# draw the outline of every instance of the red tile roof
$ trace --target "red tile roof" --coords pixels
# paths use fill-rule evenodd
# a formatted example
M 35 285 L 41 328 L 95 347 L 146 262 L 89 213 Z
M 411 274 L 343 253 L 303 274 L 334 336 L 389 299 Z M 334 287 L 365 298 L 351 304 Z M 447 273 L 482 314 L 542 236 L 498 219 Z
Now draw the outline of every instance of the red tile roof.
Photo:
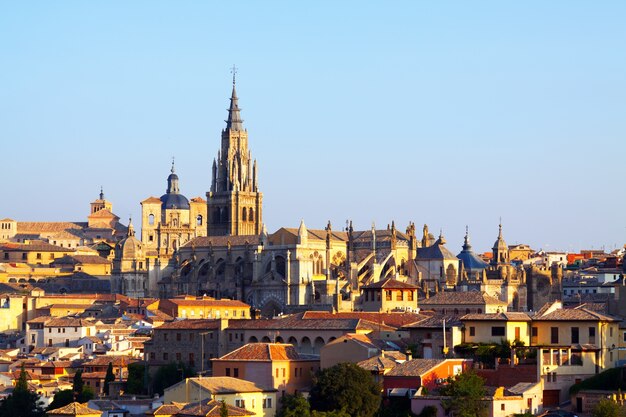
M 265 343 L 249 343 L 218 359 L 219 360 L 230 360 L 253 361 L 279 361 L 298 360 L 309 359 L 311 358 L 301 356 L 291 344 Z

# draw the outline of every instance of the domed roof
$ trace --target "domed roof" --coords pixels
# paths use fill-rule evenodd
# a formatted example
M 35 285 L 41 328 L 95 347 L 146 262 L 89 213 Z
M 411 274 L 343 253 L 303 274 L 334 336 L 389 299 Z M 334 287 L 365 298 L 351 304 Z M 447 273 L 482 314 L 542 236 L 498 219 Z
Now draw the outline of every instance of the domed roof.
M 140 240 L 138 240 L 135 236 L 134 228 L 131 221 L 129 222 L 128 231 L 127 237 L 123 239 L 117 244 L 116 251 L 117 252 L 116 257 L 123 259 L 138 259 L 143 258 L 143 246 Z
M 487 268 L 488 264 L 473 252 L 472 247 L 469 242 L 469 234 L 466 229 L 465 241 L 464 242 L 463 249 L 457 256 L 462 262 L 465 269 L 469 271 L 483 270 Z
M 177 175 L 174 170 L 174 162 L 172 162 L 171 174 L 168 177 L 168 187 L 165 194 L 160 197 L 162 204 L 162 209 L 190 209 L 189 201 L 185 196 L 179 193 L 179 187 L 178 183 L 179 179 Z
M 504 240 L 502 234 L 502 224 L 499 224 L 499 234 L 497 239 L 494 243 L 494 245 L 492 249 L 497 250 L 508 250 L 508 246 Z
M 175 193 L 166 193 L 160 197 L 162 204 L 162 209 L 189 209 L 190 207 L 188 199 L 184 195 Z

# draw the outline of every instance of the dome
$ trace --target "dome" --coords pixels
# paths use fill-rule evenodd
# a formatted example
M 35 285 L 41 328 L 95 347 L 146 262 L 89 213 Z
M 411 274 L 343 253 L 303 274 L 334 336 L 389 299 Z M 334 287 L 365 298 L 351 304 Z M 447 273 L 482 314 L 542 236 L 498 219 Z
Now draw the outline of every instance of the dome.
M 190 209 L 189 201 L 184 195 L 175 193 L 167 193 L 160 197 L 162 204 L 162 209 Z
M 118 243 L 118 248 L 119 254 L 119 258 L 124 259 L 139 259 L 143 258 L 143 248 L 141 243 L 138 239 L 133 236 L 129 236 Z

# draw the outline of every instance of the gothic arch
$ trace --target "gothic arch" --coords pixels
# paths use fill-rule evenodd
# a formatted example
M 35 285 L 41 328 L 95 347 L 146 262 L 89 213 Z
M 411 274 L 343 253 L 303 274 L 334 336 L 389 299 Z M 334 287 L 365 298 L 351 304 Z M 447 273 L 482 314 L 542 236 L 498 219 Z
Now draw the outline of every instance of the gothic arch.
M 243 207 L 242 210 L 242 221 L 247 221 L 247 211 L 245 207 Z
M 248 219 L 250 222 L 254 221 L 254 212 L 253 208 L 249 208 Z
M 323 338 L 318 336 L 315 340 L 313 344 L 313 353 L 319 354 L 321 349 L 325 344 L 324 340 Z

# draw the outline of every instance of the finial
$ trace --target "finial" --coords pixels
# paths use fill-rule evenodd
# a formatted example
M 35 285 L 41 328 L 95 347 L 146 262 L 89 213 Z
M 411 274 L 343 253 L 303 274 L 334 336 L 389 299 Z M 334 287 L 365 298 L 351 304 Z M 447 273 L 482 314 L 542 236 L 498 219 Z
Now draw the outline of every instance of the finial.
M 104 200 L 103 187 L 101 184 L 100 194 L 99 196 L 100 200 Z
M 233 64 L 233 68 L 232 66 L 230 73 L 231 72 L 233 76 L 233 86 L 235 86 L 236 82 L 237 67 Z
M 502 238 L 502 223 L 501 218 L 500 216 L 499 225 L 499 238 Z
M 175 171 L 175 166 L 174 168 L 175 162 L 175 158 L 176 157 L 172 156 L 172 160 L 171 173 L 173 174 Z
M 464 249 L 468 248 L 469 246 L 469 236 L 468 225 L 466 225 L 466 232 L 464 240 Z

